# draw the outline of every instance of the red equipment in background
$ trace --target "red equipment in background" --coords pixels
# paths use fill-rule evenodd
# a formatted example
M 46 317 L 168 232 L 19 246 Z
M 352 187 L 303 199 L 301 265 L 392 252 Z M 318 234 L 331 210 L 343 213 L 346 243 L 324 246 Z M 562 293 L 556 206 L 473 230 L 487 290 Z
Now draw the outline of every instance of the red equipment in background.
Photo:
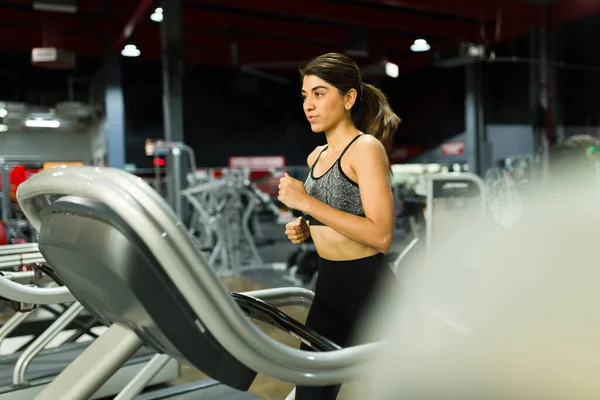
M 4 245 L 8 244 L 8 238 L 7 233 L 6 224 L 4 221 L 0 221 L 0 245 Z
M 38 168 L 29 168 L 24 164 L 17 164 L 10 169 L 9 174 L 9 179 L 11 188 L 10 193 L 12 201 L 16 201 L 16 191 L 19 185 L 28 179 L 33 175 L 39 172 L 41 170 Z M 2 188 L 3 183 L 0 175 L 0 191 Z
M 24 182 L 32 176 L 40 171 L 40 166 L 36 165 L 30 165 L 20 163 L 11 165 L 8 175 L 9 179 L 10 191 L 9 204 L 4 204 L 3 209 L 10 206 L 11 212 L 7 215 L 3 214 L 0 218 L 0 245 L 27 243 L 31 235 L 30 229 L 20 212 L 16 199 L 16 191 L 20 184 Z M 3 188 L 3 183 L 1 174 L 0 177 L 0 192 Z

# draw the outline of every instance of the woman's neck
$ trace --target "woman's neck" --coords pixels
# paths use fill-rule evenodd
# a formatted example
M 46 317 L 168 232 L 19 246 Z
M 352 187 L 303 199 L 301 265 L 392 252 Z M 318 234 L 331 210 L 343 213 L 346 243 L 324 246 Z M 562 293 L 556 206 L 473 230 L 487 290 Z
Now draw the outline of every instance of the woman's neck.
M 361 132 L 356 128 L 351 120 L 345 119 L 332 128 L 325 132 L 328 148 L 334 152 L 338 152 L 342 150 L 347 144 L 349 140 Z

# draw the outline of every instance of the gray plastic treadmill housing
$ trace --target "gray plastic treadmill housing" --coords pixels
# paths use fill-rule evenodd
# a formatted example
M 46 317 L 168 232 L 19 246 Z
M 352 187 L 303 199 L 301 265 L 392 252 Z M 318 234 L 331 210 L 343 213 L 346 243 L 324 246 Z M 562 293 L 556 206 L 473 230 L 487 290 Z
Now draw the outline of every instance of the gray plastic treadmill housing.
M 56 201 L 40 213 L 42 223 L 39 238 L 39 248 L 64 283 L 91 314 L 107 326 L 116 323 L 126 326 L 144 339 L 145 343 L 159 353 L 164 353 L 180 360 L 186 360 L 211 377 L 240 390 L 247 390 L 254 379 L 256 374 L 227 353 L 195 315 L 145 245 L 120 217 L 99 202 L 68 195 Z

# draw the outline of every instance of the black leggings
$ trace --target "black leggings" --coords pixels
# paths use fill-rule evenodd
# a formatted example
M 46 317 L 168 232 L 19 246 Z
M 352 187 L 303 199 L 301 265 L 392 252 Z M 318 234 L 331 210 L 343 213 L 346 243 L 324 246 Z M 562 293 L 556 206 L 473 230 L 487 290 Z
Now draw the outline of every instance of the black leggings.
M 318 274 L 315 291 L 315 297 L 307 318 L 306 325 L 343 347 L 359 343 L 352 343 L 356 325 L 379 283 L 383 280 L 396 279 L 392 271 L 384 260 L 384 255 L 380 253 L 366 258 L 344 261 L 331 261 L 319 257 Z M 296 386 L 296 400 L 335 400 L 342 385 L 321 387 Z M 308 346 L 301 344 L 301 350 L 311 350 Z

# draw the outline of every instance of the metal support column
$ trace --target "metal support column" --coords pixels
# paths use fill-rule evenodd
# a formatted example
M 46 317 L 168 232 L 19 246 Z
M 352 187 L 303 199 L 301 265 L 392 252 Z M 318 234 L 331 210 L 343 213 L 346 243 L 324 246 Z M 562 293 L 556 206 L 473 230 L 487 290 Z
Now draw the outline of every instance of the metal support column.
M 161 24 L 162 53 L 163 105 L 165 140 L 169 142 L 183 142 L 182 78 L 183 74 L 183 51 L 184 47 L 182 25 L 182 0 L 170 0 L 163 3 L 163 20 Z M 177 172 L 185 170 L 182 158 L 170 152 L 167 158 L 167 184 L 168 202 L 174 210 L 182 210 L 180 190 L 185 188 L 185 177 Z
M 547 49 L 548 59 L 549 86 L 551 118 L 553 128 L 552 132 L 554 140 L 558 143 L 564 140 L 564 131 L 562 102 L 560 96 L 558 80 L 559 69 L 554 61 L 557 61 L 563 59 L 562 51 L 563 45 L 561 39 L 561 37 L 556 30 L 550 30 L 548 33 Z
M 550 152 L 554 142 L 562 140 L 564 135 L 564 131 L 556 129 L 560 122 L 559 105 L 557 91 L 556 67 L 552 61 L 558 60 L 556 35 L 549 30 L 547 25 L 548 7 L 543 7 L 543 22 L 540 28 L 532 33 L 530 53 L 531 57 L 539 60 L 535 67 L 531 69 L 532 101 L 535 101 L 535 118 L 533 123 L 535 160 L 540 166 L 542 184 L 547 184 Z
M 71 400 L 90 399 L 126 361 L 142 347 L 142 341 L 134 332 L 118 324 L 113 324 L 85 350 L 62 372 L 39 393 L 35 400 L 48 400 L 52 399 Z
M 466 146 L 467 158 L 471 172 L 478 175 L 483 176 L 490 167 L 491 157 L 491 144 L 487 139 L 486 128 L 484 118 L 484 108 L 482 74 L 482 63 L 474 63 L 466 66 L 465 108 Z
M 556 62 L 560 58 L 557 56 L 558 52 L 557 35 L 555 31 L 548 29 L 547 21 L 548 7 L 544 7 L 544 23 L 539 31 L 540 39 L 539 49 L 540 53 L 539 57 L 541 61 L 540 68 L 540 91 L 541 103 L 545 110 L 545 131 L 544 135 L 548 144 L 548 149 L 552 147 L 553 142 L 559 140 L 557 133 L 557 126 L 560 122 L 558 95 L 557 71 Z
M 106 91 L 105 95 L 106 105 L 106 129 L 107 151 L 107 166 L 115 168 L 123 169 L 125 164 L 125 114 L 122 85 L 121 82 L 121 66 L 119 56 L 108 55 L 106 59 Z
M 12 204 L 10 195 L 10 191 L 11 187 L 9 181 L 10 183 L 10 170 L 11 166 L 3 159 L 0 159 L 1 176 L 3 184 L 2 187 L 2 220 L 8 222 L 13 219 L 12 212 Z

